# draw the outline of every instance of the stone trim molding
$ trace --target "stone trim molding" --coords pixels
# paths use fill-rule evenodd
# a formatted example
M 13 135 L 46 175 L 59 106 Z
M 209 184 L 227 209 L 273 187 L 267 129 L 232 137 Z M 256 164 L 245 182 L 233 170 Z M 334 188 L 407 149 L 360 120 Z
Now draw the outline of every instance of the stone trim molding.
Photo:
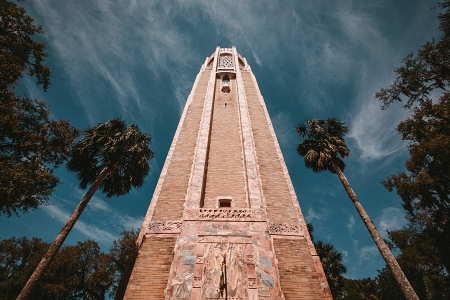
M 244 154 L 244 164 L 246 177 L 247 192 L 249 199 L 249 207 L 263 207 L 263 196 L 262 185 L 258 168 L 257 156 L 255 147 L 253 133 L 248 108 L 247 100 L 245 92 L 245 88 L 240 70 L 239 68 L 236 68 L 236 83 L 238 95 L 238 105 L 240 118 L 242 146 Z M 236 62 L 238 59 L 237 52 L 235 47 L 233 47 L 233 52 Z
M 268 233 L 272 235 L 295 235 L 304 236 L 303 232 L 301 228 L 300 224 L 280 223 L 270 223 L 268 227 Z
M 244 244 L 251 244 L 253 243 L 252 236 L 242 236 L 220 235 L 199 235 L 198 238 L 198 243 L 223 243 Z M 253 254 L 253 252 L 249 252 L 249 254 Z
M 155 222 L 150 222 L 147 228 L 146 233 L 146 234 L 153 233 L 177 233 L 177 234 L 181 232 L 182 221 L 153 221 Z
M 206 169 L 209 148 L 211 124 L 212 118 L 215 87 L 216 79 L 216 72 L 214 71 L 217 67 L 220 47 L 217 47 L 215 53 L 213 64 L 213 69 L 210 75 L 206 92 L 200 126 L 198 133 L 196 147 L 192 164 L 186 197 L 185 207 L 199 207 L 200 205 L 204 183 L 205 167 Z
M 256 208 L 251 209 L 247 208 L 231 209 L 209 208 L 190 208 L 185 210 L 184 217 L 185 220 L 206 220 L 229 221 L 266 221 L 266 216 L 264 210 Z

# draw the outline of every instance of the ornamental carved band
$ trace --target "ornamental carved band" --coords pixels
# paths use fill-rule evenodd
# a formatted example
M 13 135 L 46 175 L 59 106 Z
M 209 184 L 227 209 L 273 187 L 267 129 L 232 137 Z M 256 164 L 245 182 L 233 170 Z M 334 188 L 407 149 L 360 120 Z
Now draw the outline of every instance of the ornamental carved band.
M 180 221 L 157 221 L 149 224 L 148 228 L 146 232 L 147 233 L 180 233 L 181 231 L 180 227 L 181 229 L 182 222 Z
M 301 229 L 299 224 L 279 223 L 270 223 L 268 230 L 269 230 L 269 234 L 280 235 L 303 235 L 303 233 Z
M 264 211 L 261 209 L 250 209 L 246 208 L 238 209 L 230 209 L 208 208 L 201 208 L 197 209 L 187 209 L 185 215 L 185 219 L 190 220 L 237 220 L 260 221 L 264 221 L 266 218 Z

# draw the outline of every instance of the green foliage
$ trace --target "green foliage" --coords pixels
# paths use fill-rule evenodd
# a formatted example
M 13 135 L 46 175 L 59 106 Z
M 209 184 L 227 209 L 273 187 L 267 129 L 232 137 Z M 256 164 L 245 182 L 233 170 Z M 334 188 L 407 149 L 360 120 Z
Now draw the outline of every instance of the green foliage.
M 50 70 L 47 66 L 43 65 L 44 58 L 48 55 L 45 51 L 45 45 L 33 39 L 35 33 L 44 34 L 44 31 L 41 25 L 34 26 L 34 20 L 26 14 L 25 9 L 12 2 L 4 0 L 0 0 L 0 71 L 0 87 L 1 91 L 6 89 L 17 83 L 18 80 L 23 77 L 26 71 L 28 75 L 37 77 L 37 85 L 42 84 L 45 91 L 50 83 L 49 79 L 51 74 Z
M 397 259 L 413 285 L 420 299 L 450 299 L 450 276 L 445 265 L 445 256 L 441 252 L 434 228 L 427 225 L 429 220 L 427 215 L 418 215 L 410 219 L 410 223 L 405 227 L 399 230 L 394 230 L 389 232 L 389 238 L 393 241 L 393 246 L 400 254 Z M 387 282 L 391 279 L 389 272 L 382 270 L 378 276 L 380 287 L 380 292 L 386 292 L 389 290 Z
M 387 300 L 391 299 L 394 300 L 403 299 L 403 294 L 399 294 L 402 296 L 399 298 L 379 298 L 377 295 L 377 291 L 378 287 L 377 282 L 373 279 L 369 278 L 357 279 L 352 279 L 344 278 L 344 296 L 341 298 L 337 298 L 335 299 L 356 300 Z M 395 285 L 399 291 L 398 285 L 394 280 Z
M 38 85 L 42 85 L 45 91 L 49 85 L 50 69 L 42 63 L 47 55 L 44 44 L 34 41 L 34 33 L 44 34 L 42 27 L 33 25 L 34 20 L 26 14 L 24 9 L 9 1 L 0 0 L 0 150 L 0 213 L 4 213 L 10 216 L 14 213 L 25 212 L 47 202 L 49 196 L 59 181 L 57 177 L 53 175 L 53 171 L 65 161 L 72 141 L 78 135 L 78 131 L 65 120 L 56 121 L 49 118 L 50 113 L 48 105 L 44 102 L 18 95 L 15 86 L 23 76 L 28 75 L 36 77 Z
M 19 211 L 25 212 L 30 209 L 35 209 L 39 205 L 47 203 L 49 195 L 60 180 L 53 174 L 53 170 L 62 164 L 66 160 L 72 141 L 78 134 L 78 130 L 70 126 L 69 122 L 64 120 L 56 121 L 50 119 L 48 105 L 44 102 L 10 95 L 11 97 L 2 98 L 0 106 L 0 212 L 10 215 Z
M 110 251 L 111 258 L 114 263 L 114 279 L 113 294 L 116 294 L 118 288 L 120 287 L 122 276 L 123 274 L 125 277 L 127 271 L 131 271 L 138 253 L 138 247 L 136 243 L 138 236 L 138 232 L 133 230 L 131 231 L 126 231 L 122 232 L 122 236 L 120 240 L 115 240 L 112 247 Z
M 33 291 L 33 299 L 53 299 L 57 300 L 74 299 L 104 299 L 108 296 L 113 297 L 119 281 L 123 273 L 123 266 L 120 264 L 136 251 L 135 239 L 137 235 L 135 231 L 124 231 L 121 238 L 115 241 L 109 253 L 102 253 L 97 243 L 92 240 L 77 243 L 76 245 L 63 247 L 56 256 L 54 261 L 47 270 L 43 279 Z M 25 237 L 19 238 L 12 238 L 0 241 L 0 299 L 15 299 L 44 254 L 50 245 L 39 239 L 34 238 L 30 240 Z
M 439 29 L 441 32 L 441 39 L 436 43 L 434 39 L 425 43 L 415 57 L 412 52 L 402 60 L 402 66 L 395 70 L 398 76 L 394 83 L 387 89 L 382 89 L 375 95 L 383 104 L 381 109 L 385 109 L 391 104 L 396 101 L 406 101 L 404 108 L 410 108 L 417 104 L 421 104 L 426 101 L 432 92 L 436 90 L 441 91 L 445 91 L 449 88 L 450 78 L 450 1 L 446 0 L 436 6 L 444 11 L 439 14 L 440 25 Z
M 382 184 L 390 191 L 395 190 L 401 198 L 410 223 L 400 230 L 391 231 L 389 235 L 394 245 L 399 251 L 398 261 L 407 274 L 421 299 L 448 299 L 450 294 L 449 286 L 450 256 L 450 182 L 450 29 L 450 0 L 446 0 L 436 6 L 442 11 L 438 15 L 440 36 L 437 42 L 433 39 L 425 43 L 415 57 L 412 53 L 402 60 L 402 66 L 394 71 L 399 75 L 389 89 L 383 89 L 375 95 L 383 104 L 382 109 L 386 108 L 395 101 L 406 101 L 403 107 L 412 109 L 412 116 L 399 124 L 397 129 L 402 135 L 402 139 L 409 142 L 408 146 L 410 157 L 405 164 L 407 170 L 388 177 Z M 381 294 L 386 296 L 395 291 L 388 284 L 393 280 L 384 268 L 378 276 Z M 433 100 L 431 96 L 440 97 Z
M 313 243 L 317 253 L 320 258 L 328 283 L 332 294 L 335 299 L 341 299 L 345 292 L 344 287 L 345 278 L 341 275 L 346 273 L 347 269 L 342 263 L 342 254 L 337 251 L 334 246 L 328 243 L 323 243 L 322 241 L 318 241 Z M 314 227 L 311 223 L 307 223 L 307 227 L 311 237 L 312 241 L 314 241 L 313 233 Z
M 337 299 L 341 298 L 344 292 L 344 278 L 342 274 L 346 273 L 347 269 L 342 263 L 342 254 L 335 249 L 333 245 L 326 243 L 321 242 L 323 241 L 319 241 L 314 243 L 317 253 L 319 256 L 331 291 L 334 298 Z
M 442 230 L 450 219 L 450 103 L 450 94 L 445 93 L 435 105 L 430 99 L 425 100 L 421 105 L 415 108 L 412 116 L 399 124 L 397 129 L 402 135 L 402 139 L 410 141 L 409 147 L 410 157 L 405 164 L 409 173 L 403 172 L 390 176 L 383 185 L 391 191 L 395 188 L 402 199 L 404 208 L 412 215 L 426 212 L 435 226 Z
M 0 241 L 0 299 L 15 299 L 45 252 L 49 245 L 41 240 L 34 238 L 31 241 L 24 237 L 18 238 L 12 238 Z M 67 286 L 70 282 L 70 276 L 72 268 L 70 257 L 62 253 L 57 259 L 52 267 L 46 275 L 42 283 L 35 291 L 34 299 L 68 299 L 68 290 Z
M 305 166 L 312 169 L 315 172 L 320 172 L 326 170 L 335 173 L 333 162 L 343 171 L 345 167 L 344 163 L 338 156 L 338 155 L 342 158 L 349 155 L 349 151 L 345 142 L 344 137 L 348 130 L 344 123 L 335 118 L 329 118 L 326 120 L 318 120 L 314 119 L 306 120 L 306 124 L 301 124 L 296 127 L 296 131 L 297 135 L 304 139 L 303 143 L 299 144 L 297 148 L 297 151 L 299 155 L 304 157 Z
M 151 140 L 149 135 L 141 133 L 138 126 L 133 124 L 127 125 L 121 119 L 112 119 L 104 123 L 87 129 L 84 136 L 81 141 L 76 142 L 73 146 L 67 166 L 68 170 L 75 172 L 80 181 L 80 187 L 84 189 L 95 181 L 102 170 L 106 167 L 111 171 L 100 186 L 101 190 L 109 197 L 123 195 L 129 192 L 132 187 L 140 187 L 144 183 L 144 179 L 150 170 L 149 162 L 153 157 L 153 153 L 149 147 Z

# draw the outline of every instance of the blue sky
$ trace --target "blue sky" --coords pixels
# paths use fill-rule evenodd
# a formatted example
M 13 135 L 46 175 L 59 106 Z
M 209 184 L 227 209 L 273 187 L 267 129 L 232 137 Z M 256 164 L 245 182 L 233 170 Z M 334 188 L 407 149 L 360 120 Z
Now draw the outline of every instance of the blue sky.
M 108 199 L 98 191 L 65 243 L 73 244 L 80 240 L 95 239 L 106 252 L 121 231 L 140 228 L 187 97 L 201 65 L 217 46 L 226 47 L 236 46 L 238 51 L 251 65 L 266 103 L 306 220 L 315 226 L 314 239 L 332 243 L 343 255 L 349 278 L 373 277 L 385 264 L 336 175 L 325 173 L 316 174 L 306 168 L 295 150 L 300 140 L 295 134 L 295 126 L 306 119 L 336 117 L 346 122 L 350 129 L 347 140 L 351 153 L 345 160 L 347 166 L 345 174 L 377 227 L 385 237 L 385 229 L 399 228 L 406 223 L 399 196 L 385 190 L 379 182 L 388 176 L 404 169 L 404 163 L 408 156 L 406 145 L 395 130 L 396 125 L 410 114 L 397 103 L 384 112 L 373 95 L 381 88 L 389 86 L 395 78 L 394 70 L 408 53 L 418 50 L 425 41 L 438 36 L 437 10 L 431 9 L 438 1 L 400 0 L 368 1 L 281 1 L 265 0 L 243 1 L 166 1 L 68 0 L 64 1 L 30 0 L 22 3 L 33 18 L 44 27 L 46 34 L 38 38 L 46 44 L 49 55 L 45 62 L 52 68 L 52 85 L 45 94 L 32 78 L 23 80 L 21 89 L 29 95 L 50 102 L 53 117 L 68 119 L 74 126 L 83 129 L 116 117 L 139 125 L 141 130 L 152 135 L 155 158 L 151 165 L 152 170 L 143 187 L 125 196 Z M 17 217 L 0 216 L 0 239 L 16 236 L 38 237 L 51 242 L 86 191 L 78 189 L 78 182 L 74 175 L 61 168 L 56 171 L 62 182 L 51 197 L 51 205 Z

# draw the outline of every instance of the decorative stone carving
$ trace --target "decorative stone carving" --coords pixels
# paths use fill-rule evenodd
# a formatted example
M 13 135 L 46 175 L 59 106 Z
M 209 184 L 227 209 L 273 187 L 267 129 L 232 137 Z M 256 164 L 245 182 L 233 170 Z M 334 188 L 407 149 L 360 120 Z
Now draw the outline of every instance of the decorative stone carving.
M 233 68 L 233 60 L 231 55 L 221 55 L 219 61 L 219 67 Z
M 205 247 L 203 270 L 202 294 L 201 299 L 218 299 L 217 287 L 219 287 L 221 271 L 222 269 L 221 264 L 223 260 L 223 256 L 225 253 L 228 282 L 227 286 L 228 300 L 235 299 L 249 299 L 247 290 L 248 286 L 247 279 L 247 270 L 245 260 L 245 244 L 237 244 L 229 243 L 225 244 L 219 243 L 207 243 Z
M 302 235 L 302 232 L 299 224 L 279 223 L 270 223 L 268 230 L 269 230 L 269 234 L 286 235 Z
M 221 83 L 220 81 L 221 88 L 220 88 L 222 92 L 227 93 L 229 93 L 230 92 L 232 87 L 231 88 L 231 84 L 230 77 L 229 76 L 225 74 L 222 78 Z
M 201 288 L 202 278 L 200 277 L 194 277 L 193 284 L 193 288 Z
M 196 259 L 196 263 L 198 264 L 202 264 L 203 262 L 203 257 L 202 256 L 198 256 Z
M 187 218 L 192 219 L 194 219 L 197 215 L 197 210 L 195 209 L 188 209 L 186 212 Z
M 259 220 L 265 220 L 266 216 L 264 210 L 260 209 L 253 209 L 253 218 Z
M 251 209 L 229 209 L 207 208 L 201 208 L 196 211 L 192 210 L 188 210 L 186 216 L 190 219 L 236 219 L 240 220 L 245 219 L 251 219 Z
M 248 278 L 248 288 L 252 289 L 256 289 L 257 288 L 256 279 L 257 278 Z
M 148 228 L 147 233 L 180 233 L 181 231 L 180 227 L 181 229 L 182 222 L 180 221 L 157 221 L 149 224 Z
M 264 210 L 260 209 L 252 209 L 247 208 L 235 209 L 206 208 L 192 209 L 193 208 L 185 210 L 185 219 L 188 220 L 244 220 L 265 221 L 266 217 Z
M 226 299 L 228 300 L 243 300 L 243 298 L 239 297 L 227 297 Z M 224 299 L 226 298 L 219 298 L 215 297 L 213 298 L 205 298 L 205 300 L 226 300 Z
M 249 265 L 253 265 L 254 268 L 254 262 L 255 264 L 254 257 L 251 255 L 247 255 L 247 264 Z

